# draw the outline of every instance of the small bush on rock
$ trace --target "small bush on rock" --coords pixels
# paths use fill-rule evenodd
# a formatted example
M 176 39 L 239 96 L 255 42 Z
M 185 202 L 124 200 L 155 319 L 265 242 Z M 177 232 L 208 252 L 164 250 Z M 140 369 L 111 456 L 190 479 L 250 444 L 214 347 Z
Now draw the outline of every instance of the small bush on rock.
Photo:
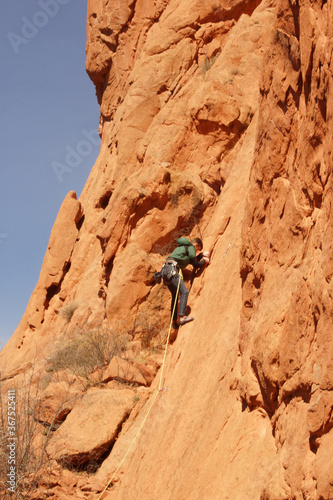
M 52 356 L 49 360 L 50 369 L 54 371 L 64 370 L 68 369 L 77 376 L 88 377 L 93 370 L 100 368 L 108 364 L 114 356 L 117 356 L 127 349 L 128 335 L 115 334 L 111 331 L 102 329 L 96 329 L 87 331 L 78 331 L 74 332 L 68 342 L 62 341 Z
M 78 306 L 77 302 L 74 301 L 67 304 L 60 309 L 60 315 L 64 317 L 67 323 L 70 321 L 75 311 L 78 307 Z

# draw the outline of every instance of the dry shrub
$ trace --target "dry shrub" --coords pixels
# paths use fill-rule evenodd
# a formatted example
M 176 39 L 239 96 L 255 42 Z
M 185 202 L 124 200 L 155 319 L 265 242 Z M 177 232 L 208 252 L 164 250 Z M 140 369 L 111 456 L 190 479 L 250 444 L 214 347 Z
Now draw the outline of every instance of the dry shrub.
M 145 313 L 142 312 L 137 315 L 135 319 L 134 328 L 135 334 L 139 336 L 142 343 L 142 347 L 146 349 L 163 344 L 164 340 L 166 327 L 164 322 L 158 321 L 160 322 L 154 321 Z
M 75 311 L 78 307 L 78 303 L 74 301 L 63 306 L 60 310 L 60 315 L 64 317 L 67 323 L 70 321 Z
M 16 498 L 26 500 L 34 498 L 38 490 L 38 499 L 48 498 L 51 486 L 49 482 L 54 465 L 47 456 L 46 448 L 54 430 L 57 416 L 60 412 L 67 398 L 67 394 L 56 409 L 53 420 L 49 426 L 42 425 L 39 420 L 41 405 L 40 383 L 43 378 L 33 370 L 22 379 L 7 392 L 0 386 L 0 498 L 4 500 Z M 10 484 L 8 484 L 10 467 L 15 469 L 15 493 L 9 491 Z M 11 413 L 12 420 L 8 420 Z
M 67 369 L 78 376 L 84 377 L 88 377 L 93 370 L 100 368 L 108 364 L 114 356 L 117 356 L 126 350 L 128 339 L 128 335 L 120 334 L 114 334 L 112 330 L 98 329 L 86 331 L 81 330 L 73 333 L 67 343 L 62 341 L 48 362 L 54 371 L 65 370 Z

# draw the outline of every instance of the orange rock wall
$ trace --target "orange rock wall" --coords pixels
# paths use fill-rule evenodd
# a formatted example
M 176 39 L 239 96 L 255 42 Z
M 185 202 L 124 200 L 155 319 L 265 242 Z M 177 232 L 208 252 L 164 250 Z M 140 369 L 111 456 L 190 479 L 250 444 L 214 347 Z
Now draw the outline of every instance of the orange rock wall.
M 195 322 L 182 328 L 168 353 L 164 386 L 129 460 L 122 465 L 123 476 L 109 494 L 110 498 L 167 499 L 280 500 L 333 498 L 332 411 L 332 293 L 331 224 L 332 182 L 332 1 L 314 2 L 307 1 L 193 0 L 88 0 L 87 41 L 87 70 L 96 87 L 100 107 L 101 152 L 78 201 L 72 191 L 64 201 L 52 231 L 40 278 L 20 325 L 0 357 L 8 378 L 24 370 L 35 360 L 37 345 L 41 365 L 54 342 L 79 326 L 89 328 L 106 324 L 137 336 L 164 327 L 169 311 L 169 292 L 150 283 L 153 272 L 158 269 L 179 235 L 203 236 L 205 249 L 212 249 L 212 263 L 194 283 L 189 300 Z M 96 476 L 105 484 L 116 468 L 112 452 Z M 60 309 L 74 301 L 79 305 L 67 325 Z M 126 433 L 118 439 L 114 454 L 127 442 Z

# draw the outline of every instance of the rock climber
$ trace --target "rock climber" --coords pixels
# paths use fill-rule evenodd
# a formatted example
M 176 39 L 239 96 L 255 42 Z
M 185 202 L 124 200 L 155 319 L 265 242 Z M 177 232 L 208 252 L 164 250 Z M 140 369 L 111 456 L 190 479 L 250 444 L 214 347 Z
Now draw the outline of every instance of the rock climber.
M 173 321 L 172 325 L 174 329 L 178 329 L 178 327 L 194 320 L 194 318 L 185 314 L 189 292 L 186 287 L 180 273 L 187 265 L 191 264 L 195 270 L 201 269 L 209 263 L 209 252 L 200 253 L 204 247 L 201 238 L 194 238 L 191 242 L 188 238 L 182 237 L 177 239 L 177 247 L 166 260 L 162 268 L 160 273 L 156 273 L 162 278 L 164 283 L 168 288 L 172 295 L 171 308 L 171 316 L 173 313 Z M 178 299 L 177 294 L 177 290 L 179 290 L 180 299 L 179 304 L 179 325 L 177 321 L 177 303 L 175 307 L 175 301 Z

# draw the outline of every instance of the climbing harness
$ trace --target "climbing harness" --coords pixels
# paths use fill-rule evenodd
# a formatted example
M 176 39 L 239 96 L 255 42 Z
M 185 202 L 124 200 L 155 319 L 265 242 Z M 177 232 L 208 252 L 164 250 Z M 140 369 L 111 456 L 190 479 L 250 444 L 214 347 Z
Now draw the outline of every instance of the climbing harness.
M 143 427 L 154 405 L 156 400 L 159 393 L 163 391 L 168 391 L 168 387 L 162 387 L 164 370 L 166 358 L 167 350 L 169 342 L 170 336 L 173 317 L 177 303 L 178 295 L 179 291 L 179 287 L 181 279 L 179 279 L 178 282 L 177 290 L 172 313 L 165 347 L 163 361 L 161 366 L 161 370 L 159 384 L 148 410 L 135 436 L 126 453 L 115 471 L 105 487 L 96 500 L 100 500 L 102 496 L 112 482 L 131 450 L 140 434 Z M 179 272 L 180 278 L 182 278 L 181 270 Z
M 179 273 L 179 269 L 178 264 L 174 259 L 168 258 L 163 265 L 161 269 L 161 271 L 154 273 L 154 279 L 155 283 L 160 284 L 163 278 L 164 283 L 165 282 L 170 282 L 172 277 L 173 276 Z
M 179 274 L 179 269 L 177 261 L 176 261 L 172 259 L 167 259 L 165 263 L 163 265 L 161 271 L 161 277 L 169 281 L 170 281 L 173 276 L 177 274 Z

